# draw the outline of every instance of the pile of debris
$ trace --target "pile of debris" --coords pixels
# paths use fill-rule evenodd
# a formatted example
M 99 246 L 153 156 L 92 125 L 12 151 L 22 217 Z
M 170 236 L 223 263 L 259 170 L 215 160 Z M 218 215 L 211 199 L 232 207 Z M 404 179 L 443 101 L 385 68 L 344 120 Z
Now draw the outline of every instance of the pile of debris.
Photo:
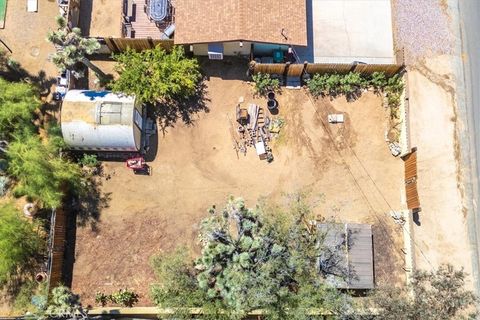
M 257 154 L 261 160 L 273 161 L 273 156 L 270 144 L 273 138 L 277 137 L 283 124 L 283 120 L 278 118 L 271 119 L 270 117 L 265 116 L 264 109 L 254 104 L 248 104 L 248 107 L 242 106 L 240 102 L 236 107 L 236 129 L 231 121 L 231 134 L 234 148 L 237 153 L 237 158 L 239 153 L 246 155 L 247 149 L 249 146 L 255 148 Z

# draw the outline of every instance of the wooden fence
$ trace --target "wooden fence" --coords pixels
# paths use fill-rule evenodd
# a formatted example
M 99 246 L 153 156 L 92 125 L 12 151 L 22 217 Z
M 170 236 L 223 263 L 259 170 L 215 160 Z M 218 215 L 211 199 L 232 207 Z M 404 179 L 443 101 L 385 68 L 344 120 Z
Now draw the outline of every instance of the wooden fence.
M 314 63 L 294 64 L 286 63 L 282 64 L 272 63 L 273 64 L 258 63 L 251 61 L 250 68 L 253 73 L 261 73 L 276 74 L 285 76 L 300 77 L 305 73 L 312 74 L 334 73 L 345 74 L 349 72 L 357 72 L 366 75 L 371 74 L 374 72 L 383 72 L 388 76 L 392 76 L 402 70 L 404 66 L 396 64 L 334 64 Z
M 64 210 L 61 208 L 53 211 L 51 219 L 51 228 L 49 238 L 49 245 L 48 260 L 49 264 L 48 269 L 48 285 L 49 289 L 53 288 L 63 283 L 63 272 L 66 241 L 66 236 L 67 218 Z
M 417 187 L 417 159 L 416 148 L 410 153 L 403 157 L 405 168 L 405 173 L 404 181 L 405 179 L 406 200 L 408 209 L 412 210 L 420 208 L 420 204 L 419 199 Z
M 119 53 L 123 52 L 128 48 L 138 51 L 155 48 L 158 45 L 165 49 L 165 50 L 170 51 L 173 46 L 173 40 L 161 40 L 148 38 L 146 39 L 124 38 L 116 38 L 108 37 L 106 38 L 97 38 L 101 44 L 105 44 L 111 53 Z

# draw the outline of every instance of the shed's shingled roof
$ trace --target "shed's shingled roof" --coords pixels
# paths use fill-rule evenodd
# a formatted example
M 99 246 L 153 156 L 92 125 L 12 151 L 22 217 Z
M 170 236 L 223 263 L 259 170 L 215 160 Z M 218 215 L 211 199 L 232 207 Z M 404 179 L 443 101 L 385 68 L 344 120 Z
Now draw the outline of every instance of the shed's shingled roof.
M 175 35 L 175 44 L 184 44 L 236 41 L 242 40 L 246 41 L 281 44 L 307 46 L 306 9 L 306 0 L 275 1 L 265 0 L 174 0 L 176 28 Z M 286 39 L 281 33 L 283 28 Z

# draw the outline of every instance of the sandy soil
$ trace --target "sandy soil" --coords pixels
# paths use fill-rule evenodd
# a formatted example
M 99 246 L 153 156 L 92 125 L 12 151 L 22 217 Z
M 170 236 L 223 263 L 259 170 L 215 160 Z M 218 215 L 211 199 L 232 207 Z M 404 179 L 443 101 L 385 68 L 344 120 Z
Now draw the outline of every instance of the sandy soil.
M 123 0 L 81 0 L 81 11 L 80 26 L 84 34 L 93 37 L 121 37 L 121 28 L 122 10 Z
M 419 268 L 430 269 L 444 263 L 450 263 L 458 267 L 464 267 L 467 272 L 471 274 L 471 260 L 465 213 L 465 209 L 462 205 L 461 183 L 459 173 L 455 129 L 457 120 L 455 112 L 456 101 L 452 94 L 454 90 L 452 62 L 451 58 L 447 56 L 441 56 L 434 59 L 428 59 L 426 65 L 421 65 L 410 71 L 408 76 L 410 91 L 410 118 L 412 147 L 418 147 L 418 191 L 422 210 L 420 214 L 420 225 L 415 225 L 414 233 L 417 245 L 416 252 L 416 263 Z
M 47 60 L 49 54 L 54 53 L 54 47 L 45 40 L 48 30 L 55 28 L 55 16 L 58 15 L 59 10 L 55 0 L 50 0 L 38 1 L 38 12 L 26 12 L 26 1 L 15 0 L 7 2 L 7 10 L 4 29 L 0 29 L 0 38 L 12 51 L 11 57 L 21 65 L 25 70 L 35 76 L 44 71 L 47 77 L 53 77 L 57 75 L 56 67 L 52 63 Z M 6 48 L 0 43 L 0 50 L 6 50 Z
M 148 262 L 151 256 L 179 245 L 186 245 L 198 252 L 196 237 L 199 222 L 211 205 L 221 206 L 229 195 L 241 196 L 253 207 L 260 196 L 268 197 L 271 201 L 285 201 L 284 194 L 302 190 L 310 191 L 316 214 L 341 221 L 374 223 L 375 257 L 377 282 L 397 282 L 402 279 L 401 234 L 384 213 L 400 207 L 400 188 L 402 184 L 403 162 L 390 155 L 383 138 L 386 121 L 380 98 L 370 93 L 364 95 L 354 103 L 347 103 L 344 98 L 333 101 L 322 100 L 313 105 L 303 90 L 285 90 L 279 98 L 280 115 L 287 123 L 273 149 L 275 160 L 270 164 L 259 160 L 252 149 L 237 159 L 229 133 L 229 117 L 234 119 L 234 108 L 240 96 L 245 97 L 245 103 L 254 102 L 264 105 L 264 99 L 253 99 L 251 85 L 238 80 L 233 67 L 228 67 L 224 73 L 213 72 L 206 83 L 208 87 L 209 111 L 198 113 L 192 126 L 179 122 L 160 133 L 156 158 L 150 164 L 153 170 L 152 176 L 137 176 L 125 169 L 123 163 L 105 162 L 104 170 L 109 179 L 102 179 L 102 191 L 110 196 L 109 207 L 103 210 L 94 231 L 90 227 L 78 228 L 72 290 L 81 294 L 85 303 L 93 303 L 94 293 L 99 290 L 109 292 L 122 287 L 132 288 L 141 294 L 140 305 L 148 305 L 148 287 L 155 279 Z M 346 123 L 342 125 L 325 125 L 326 113 L 335 110 L 346 112 Z

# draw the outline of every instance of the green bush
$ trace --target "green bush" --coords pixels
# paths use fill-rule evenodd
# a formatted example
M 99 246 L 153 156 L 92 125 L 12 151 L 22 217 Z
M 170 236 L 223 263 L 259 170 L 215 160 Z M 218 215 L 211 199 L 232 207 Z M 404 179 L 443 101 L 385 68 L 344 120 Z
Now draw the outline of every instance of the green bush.
M 131 291 L 127 289 L 121 289 L 118 291 L 113 293 L 109 296 L 110 300 L 111 301 L 116 304 L 119 304 L 126 307 L 133 307 L 138 301 L 138 294 L 137 294 L 133 291 Z
M 37 230 L 41 227 L 35 223 L 31 223 L 21 216 L 21 213 L 11 204 L 4 204 L 0 206 L 0 288 L 7 285 L 11 282 L 15 282 L 18 276 L 22 276 L 32 272 L 34 266 L 36 266 L 37 258 L 41 257 L 45 247 L 45 242 Z
M 96 303 L 101 305 L 102 307 L 106 305 L 110 299 L 110 296 L 102 292 L 96 292 L 95 297 L 95 301 Z
M 69 186 L 74 190 L 82 189 L 83 177 L 79 166 L 65 158 L 59 156 L 57 147 L 49 142 L 57 140 L 53 139 L 45 143 L 36 135 L 26 134 L 16 135 L 13 142 L 10 143 L 7 153 L 8 167 L 8 172 L 15 178 L 17 183 L 13 189 L 16 196 L 21 196 L 25 195 L 39 201 L 44 207 L 55 208 L 60 206 L 64 193 L 63 189 Z
M 278 91 L 280 87 L 280 83 L 278 79 L 272 78 L 270 74 L 264 73 L 257 73 L 252 76 L 252 78 L 255 84 L 255 94 L 260 96 L 264 96 L 270 91 Z
M 140 52 L 130 49 L 120 54 L 113 56 L 117 63 L 116 70 L 120 75 L 118 79 L 114 81 L 112 87 L 113 91 L 129 94 L 134 94 L 144 102 L 154 103 L 169 99 L 186 98 L 195 95 L 201 76 L 197 59 L 190 59 L 186 57 L 183 47 L 179 46 L 175 46 L 171 52 L 167 52 L 159 46 L 152 49 L 144 50 Z
M 311 79 L 307 81 L 307 86 L 311 94 L 316 97 L 326 94 L 329 90 L 327 83 L 329 76 L 328 74 L 315 74 Z
M 96 155 L 92 154 L 91 155 L 87 154 L 84 154 L 80 160 L 80 164 L 83 166 L 89 167 L 93 168 L 98 166 L 99 162 Z
M 1 78 L 0 79 L 0 140 L 4 139 L 9 140 L 15 132 L 27 130 L 33 131 L 33 122 L 34 112 L 40 105 L 40 101 L 37 97 L 37 90 L 31 85 L 24 83 L 19 83 L 9 82 Z
M 370 78 L 370 84 L 374 89 L 379 90 L 383 89 L 387 84 L 387 79 L 384 73 L 382 72 L 373 72 Z
M 353 72 L 349 72 L 348 74 L 342 75 L 336 73 L 330 74 L 315 74 L 311 79 L 307 81 L 307 86 L 311 94 L 315 97 L 329 95 L 333 96 L 344 95 L 351 97 L 358 93 L 361 90 L 373 88 L 378 92 L 384 92 L 387 97 L 388 105 L 392 107 L 398 107 L 404 86 L 402 77 L 398 74 L 388 78 L 386 76 L 383 72 L 375 72 L 370 76 L 364 76 L 359 73 Z

